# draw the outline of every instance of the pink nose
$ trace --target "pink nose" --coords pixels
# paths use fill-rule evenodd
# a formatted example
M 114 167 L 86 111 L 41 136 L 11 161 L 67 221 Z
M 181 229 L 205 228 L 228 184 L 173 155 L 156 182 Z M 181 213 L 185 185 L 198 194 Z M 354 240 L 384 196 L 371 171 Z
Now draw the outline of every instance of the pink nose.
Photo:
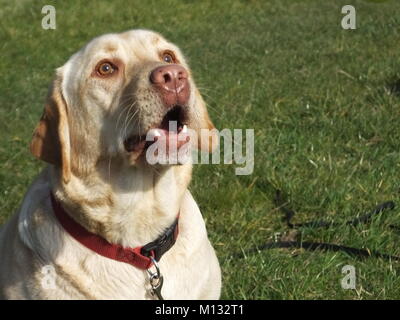
M 159 92 L 164 103 L 168 108 L 177 105 L 184 105 L 188 103 L 190 93 L 189 86 L 188 78 L 188 74 L 184 67 L 176 64 L 167 65 L 158 67 L 153 70 L 150 75 L 150 81 L 153 85 Z

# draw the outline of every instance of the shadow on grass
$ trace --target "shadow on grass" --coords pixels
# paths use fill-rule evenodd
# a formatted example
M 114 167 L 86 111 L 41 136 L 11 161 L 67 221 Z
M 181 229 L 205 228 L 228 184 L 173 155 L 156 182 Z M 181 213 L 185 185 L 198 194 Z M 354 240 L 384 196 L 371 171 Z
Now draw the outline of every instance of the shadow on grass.
M 386 83 L 385 87 L 388 93 L 391 95 L 398 97 L 400 97 L 400 76 L 398 75 L 391 77 Z

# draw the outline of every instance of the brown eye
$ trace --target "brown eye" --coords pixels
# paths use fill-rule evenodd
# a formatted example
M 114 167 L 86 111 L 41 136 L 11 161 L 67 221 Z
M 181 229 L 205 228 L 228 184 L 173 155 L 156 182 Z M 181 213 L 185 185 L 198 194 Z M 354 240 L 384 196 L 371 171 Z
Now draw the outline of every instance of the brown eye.
M 116 69 L 116 67 L 112 64 L 109 62 L 104 62 L 100 64 L 97 69 L 98 74 L 104 76 L 111 75 Z
M 169 63 L 173 63 L 175 62 L 175 58 L 173 54 L 169 52 L 164 52 L 162 58 L 164 62 Z

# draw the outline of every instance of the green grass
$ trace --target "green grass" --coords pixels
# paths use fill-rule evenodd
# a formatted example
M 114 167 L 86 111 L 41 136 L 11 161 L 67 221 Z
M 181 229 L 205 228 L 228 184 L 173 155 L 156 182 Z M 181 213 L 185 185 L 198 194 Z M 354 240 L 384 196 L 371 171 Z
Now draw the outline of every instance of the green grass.
M 400 224 L 400 172 L 399 164 L 400 132 L 398 125 L 400 117 L 400 2 L 395 0 L 377 4 L 367 1 L 351 0 L 357 11 L 357 30 L 342 30 L 340 23 L 342 18 L 341 7 L 350 1 L 303 0 L 239 1 L 129 1 L 21 1 L 16 3 L 0 0 L 0 129 L 0 223 L 4 222 L 17 208 L 29 184 L 43 166 L 30 155 L 27 147 L 34 127 L 40 116 L 45 96 L 54 70 L 91 38 L 100 34 L 141 27 L 156 30 L 180 46 L 188 58 L 198 84 L 208 103 L 211 116 L 218 128 L 255 128 L 255 170 L 251 176 L 236 176 L 232 165 L 196 165 L 191 189 L 201 208 L 207 223 L 209 235 L 219 255 L 223 273 L 223 299 L 400 299 L 399 263 L 370 258 L 362 261 L 345 254 L 278 249 L 257 253 L 240 260 L 232 258 L 232 253 L 272 240 L 275 232 L 284 232 L 286 228 L 273 202 L 273 188 L 282 189 L 299 212 L 295 219 L 299 221 L 322 218 L 339 222 L 344 221 L 390 198 L 399 205 L 390 215 L 383 214 L 368 225 L 320 230 L 304 229 L 301 236 L 303 240 L 331 242 L 381 251 L 400 256 L 399 234 L 389 229 L 388 224 Z M 41 28 L 41 7 L 46 4 L 54 4 L 57 11 L 57 29 L 46 31 Z M 356 290 L 343 290 L 340 285 L 342 266 L 354 264 L 357 274 Z

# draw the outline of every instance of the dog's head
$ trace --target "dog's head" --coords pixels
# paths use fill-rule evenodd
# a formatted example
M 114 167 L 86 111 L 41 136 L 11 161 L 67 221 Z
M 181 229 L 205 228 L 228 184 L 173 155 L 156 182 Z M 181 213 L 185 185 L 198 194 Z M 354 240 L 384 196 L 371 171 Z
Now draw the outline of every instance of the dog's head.
M 153 136 L 154 140 L 163 139 L 168 143 L 174 141 L 179 149 L 187 139 L 180 139 L 180 135 L 185 134 L 188 128 L 197 133 L 198 141 L 190 141 L 203 150 L 211 151 L 215 145 L 211 135 L 206 139 L 201 137 L 200 130 L 205 129 L 212 130 L 214 126 L 209 118 L 204 101 L 196 87 L 190 70 L 179 48 L 167 41 L 157 33 L 144 30 L 134 30 L 119 34 L 109 34 L 94 39 L 70 58 L 66 64 L 58 69 L 41 119 L 34 133 L 31 148 L 32 153 L 37 157 L 61 168 L 64 181 L 68 181 L 71 173 L 81 174 L 96 166 L 101 160 L 116 157 L 123 160 L 124 165 L 135 165 L 146 164 L 145 151 L 152 143 L 145 137 Z M 169 121 L 174 121 L 175 126 L 169 126 Z

